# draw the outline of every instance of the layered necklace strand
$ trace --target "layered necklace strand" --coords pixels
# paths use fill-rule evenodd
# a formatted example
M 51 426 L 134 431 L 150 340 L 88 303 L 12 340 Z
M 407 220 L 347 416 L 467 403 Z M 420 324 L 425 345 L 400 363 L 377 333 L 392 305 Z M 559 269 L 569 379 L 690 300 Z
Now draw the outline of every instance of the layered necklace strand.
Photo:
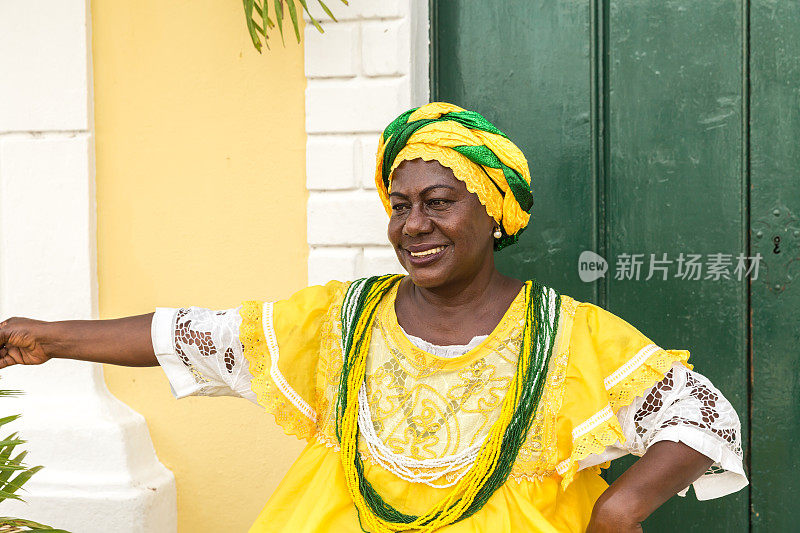
M 368 415 L 364 411 L 366 363 L 376 311 L 381 300 L 403 276 L 389 275 L 362 279 L 352 283 L 344 299 L 341 312 L 343 364 L 336 405 L 336 432 L 341 448 L 341 458 L 347 486 L 357 510 L 362 529 L 375 533 L 390 533 L 409 530 L 430 531 L 463 520 L 481 509 L 495 491 L 504 485 L 529 430 L 542 394 L 559 318 L 560 295 L 535 281 L 525 282 L 524 291 L 526 306 L 525 323 L 514 379 L 502 403 L 499 418 L 492 426 L 481 447 L 468 453 L 474 464 L 458 481 L 448 495 L 422 515 L 410 515 L 395 509 L 380 496 L 364 475 L 364 466 L 358 449 L 359 419 Z

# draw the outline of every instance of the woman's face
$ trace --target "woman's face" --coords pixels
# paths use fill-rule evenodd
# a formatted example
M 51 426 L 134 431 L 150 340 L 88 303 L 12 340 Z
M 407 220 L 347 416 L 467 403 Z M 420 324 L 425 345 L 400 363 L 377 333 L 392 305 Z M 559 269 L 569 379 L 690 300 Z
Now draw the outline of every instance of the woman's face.
M 468 191 L 465 184 L 454 176 L 453 171 L 437 162 L 415 159 L 402 162 L 394 172 L 391 187 L 390 201 L 392 212 L 388 228 L 388 237 L 394 247 L 401 265 L 407 270 L 415 285 L 425 288 L 434 288 L 460 282 L 470 282 L 483 268 L 493 268 L 493 230 L 496 225 L 475 194 Z

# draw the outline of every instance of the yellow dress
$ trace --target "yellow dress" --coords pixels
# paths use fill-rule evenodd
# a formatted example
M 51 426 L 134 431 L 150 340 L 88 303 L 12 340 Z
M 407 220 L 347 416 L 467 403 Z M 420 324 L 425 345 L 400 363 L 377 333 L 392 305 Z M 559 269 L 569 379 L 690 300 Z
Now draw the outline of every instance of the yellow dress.
M 624 438 L 616 412 L 659 381 L 676 361 L 687 365 L 687 350 L 663 350 L 627 322 L 599 307 L 562 295 L 560 317 L 543 393 L 534 420 L 506 483 L 474 515 L 439 530 L 445 533 L 480 532 L 584 532 L 594 504 L 607 485 L 599 475 L 599 466 L 579 469 L 579 461 Z M 497 417 L 499 405 L 514 373 L 525 316 L 524 296 L 521 290 L 493 332 L 483 342 L 460 357 L 441 358 L 415 347 L 400 329 L 394 310 L 396 286 L 379 305 L 369 352 L 366 381 L 367 413 L 368 435 L 359 442 L 367 478 L 386 501 L 406 513 L 420 514 L 444 497 L 470 463 L 463 463 Z M 346 485 L 335 435 L 334 408 L 342 358 L 340 310 L 348 283 L 333 282 L 299 291 L 287 300 L 271 303 L 248 301 L 241 308 L 240 339 L 253 376 L 251 387 L 261 405 L 271 412 L 285 431 L 309 442 L 254 523 L 250 532 L 362 532 L 357 514 Z

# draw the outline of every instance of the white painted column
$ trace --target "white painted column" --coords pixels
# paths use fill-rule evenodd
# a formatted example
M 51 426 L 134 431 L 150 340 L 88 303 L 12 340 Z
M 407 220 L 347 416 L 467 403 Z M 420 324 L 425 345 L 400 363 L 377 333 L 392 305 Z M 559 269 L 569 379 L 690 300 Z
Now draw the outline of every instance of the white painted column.
M 379 134 L 392 119 L 409 108 L 427 103 L 429 53 L 427 0 L 351 0 L 346 7 L 335 0 L 327 3 L 339 22 L 332 22 L 317 5 L 311 10 L 326 32 L 322 35 L 309 23 L 305 30 L 305 71 L 308 82 L 306 94 L 307 168 L 307 186 L 309 190 L 307 213 L 309 253 L 308 268 L 309 284 L 324 283 L 332 279 L 348 280 L 367 275 L 403 272 L 386 237 L 387 217 L 374 186 L 375 156 Z
M 96 232 L 92 101 L 90 16 L 88 0 L 42 0 L 34 4 L 24 0 L 0 1 L 0 318 L 23 316 L 48 320 L 97 318 Z M 157 460 L 144 418 L 113 397 L 106 388 L 100 365 L 59 360 L 35 367 L 13 367 L 0 371 L 0 388 L 22 389 L 26 394 L 18 399 L 0 399 L 0 415 L 23 413 L 13 427 L 27 440 L 28 464 L 46 466 L 25 485 L 26 504 L 7 501 L 0 504 L 0 514 L 36 520 L 77 533 L 175 532 L 177 525 L 174 476 Z

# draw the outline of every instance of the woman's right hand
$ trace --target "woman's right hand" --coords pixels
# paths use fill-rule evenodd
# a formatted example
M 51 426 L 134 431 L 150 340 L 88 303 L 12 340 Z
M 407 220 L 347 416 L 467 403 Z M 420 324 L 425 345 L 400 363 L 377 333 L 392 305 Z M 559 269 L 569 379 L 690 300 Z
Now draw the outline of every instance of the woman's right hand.
M 129 366 L 158 366 L 151 339 L 151 325 L 154 313 L 141 315 L 103 320 L 88 320 L 44 321 L 18 317 L 10 318 L 0 323 L 0 369 L 15 364 L 35 365 L 43 363 L 52 358 L 61 358 Z
M 18 317 L 12 317 L 0 323 L 0 368 L 2 368 L 16 364 L 35 365 L 43 363 L 51 358 L 47 352 L 44 334 L 49 323 L 44 321 Z

